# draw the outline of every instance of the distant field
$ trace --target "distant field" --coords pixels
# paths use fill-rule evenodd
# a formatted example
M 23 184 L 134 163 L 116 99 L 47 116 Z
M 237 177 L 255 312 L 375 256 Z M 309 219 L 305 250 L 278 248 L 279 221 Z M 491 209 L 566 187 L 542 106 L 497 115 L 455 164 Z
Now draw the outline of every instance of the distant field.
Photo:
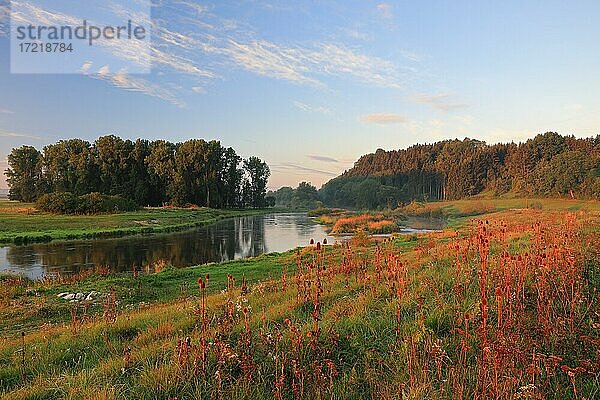
M 520 198 L 511 199 L 507 198 L 489 199 L 476 199 L 466 199 L 435 203 L 431 204 L 438 204 L 443 207 L 448 206 L 453 207 L 459 210 L 467 210 L 471 207 L 480 205 L 484 207 L 488 206 L 492 206 L 498 211 L 509 209 L 534 208 L 555 211 L 565 210 L 569 211 L 584 210 L 591 210 L 600 211 L 600 202 L 597 200 L 584 200 L 560 198 L 532 198 L 528 199 Z
M 186 229 L 213 223 L 225 218 L 264 213 L 266 210 L 219 210 L 206 208 L 188 209 L 149 208 L 139 211 L 116 214 L 86 215 L 55 215 L 36 211 L 32 204 L 0 200 L 0 242 L 9 243 L 19 243 L 101 237 L 122 236 L 143 233 L 153 233 L 166 232 Z
M 431 217 L 443 217 L 455 222 L 460 218 L 514 209 L 532 209 L 550 211 L 600 211 L 600 202 L 596 200 L 561 199 L 555 198 L 536 198 L 528 199 L 518 198 L 514 199 L 502 198 L 494 199 L 474 198 L 466 199 L 425 203 L 414 202 L 398 209 L 398 211 L 408 216 Z

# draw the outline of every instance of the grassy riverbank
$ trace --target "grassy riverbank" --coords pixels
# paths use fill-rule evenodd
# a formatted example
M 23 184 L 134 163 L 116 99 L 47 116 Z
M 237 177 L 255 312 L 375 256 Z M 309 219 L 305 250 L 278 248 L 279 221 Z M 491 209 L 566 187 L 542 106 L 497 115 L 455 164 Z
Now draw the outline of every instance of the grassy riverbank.
M 250 284 L 274 276 L 279 276 L 282 268 L 293 268 L 295 261 L 294 251 L 284 253 L 274 253 L 253 258 L 185 268 L 175 268 L 157 262 L 154 266 L 158 272 L 134 276 L 130 273 L 111 274 L 92 270 L 87 273 L 41 282 L 16 279 L 15 275 L 0 275 L 0 280 L 5 282 L 0 287 L 0 306 L 4 305 L 0 318 L 0 336 L 17 336 L 22 331 L 31 332 L 48 323 L 65 323 L 71 320 L 71 303 L 56 296 L 62 292 L 87 293 L 93 290 L 105 295 L 113 289 L 118 298 L 122 309 L 134 309 L 140 306 L 163 302 L 168 302 L 194 294 L 197 290 L 196 279 L 209 273 L 211 277 L 207 287 L 208 293 L 215 293 L 222 289 L 228 274 L 233 274 L 240 279 L 245 275 Z M 89 302 L 87 312 L 91 315 L 102 313 L 104 303 L 100 302 Z
M 17 244 L 55 240 L 87 239 L 103 237 L 113 237 L 152 233 L 161 233 L 184 230 L 213 223 L 226 218 L 261 214 L 278 211 L 273 209 L 265 210 L 226 210 L 203 208 L 191 208 L 187 209 L 171 208 L 148 208 L 138 211 L 113 214 L 85 215 L 57 215 L 36 211 L 32 204 L 0 200 L 0 243 L 13 243 Z
M 3 331 L 0 341 L 0 393 L 7 399 L 93 398 L 102 399 L 241 398 L 383 398 L 423 399 L 428 398 L 596 398 L 600 393 L 599 321 L 600 215 L 597 211 L 550 211 L 535 209 L 510 209 L 475 217 L 465 217 L 460 226 L 440 232 L 399 237 L 376 246 L 361 238 L 346 246 L 309 247 L 301 249 L 299 258 L 294 251 L 251 259 L 177 270 L 168 268 L 148 276 L 87 276 L 76 282 L 3 281 Z M 105 292 L 103 299 L 90 305 L 67 302 L 56 297 L 60 291 L 91 291 Z M 210 274 L 206 291 L 201 290 L 206 274 Z M 22 345 L 19 333 L 23 328 L 26 332 Z M 45 313 L 52 324 L 42 325 Z
M 408 217 L 412 217 L 444 220 L 447 227 L 458 226 L 470 217 L 514 209 L 530 209 L 550 211 L 600 211 L 600 201 L 593 200 L 537 198 L 531 199 L 518 198 L 504 199 L 470 198 L 458 200 L 433 202 L 414 202 L 397 208 L 393 210 L 371 211 L 353 211 L 338 209 L 323 208 L 310 211 L 308 216 L 315 216 L 317 222 L 326 225 L 331 234 L 352 234 L 359 230 L 371 234 L 392 233 L 401 231 L 407 223 Z
M 426 203 L 418 202 L 414 202 L 397 209 L 397 211 L 409 216 L 455 219 L 514 209 L 530 209 L 550 211 L 577 211 L 581 210 L 592 211 L 600 211 L 600 202 L 596 200 L 589 200 L 546 198 L 471 198 L 458 200 L 433 202 Z

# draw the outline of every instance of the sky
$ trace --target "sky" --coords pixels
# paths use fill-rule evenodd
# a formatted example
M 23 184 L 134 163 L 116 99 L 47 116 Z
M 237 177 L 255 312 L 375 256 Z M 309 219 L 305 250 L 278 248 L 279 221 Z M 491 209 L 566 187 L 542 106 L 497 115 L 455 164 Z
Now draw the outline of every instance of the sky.
M 83 63 L 78 74 L 12 73 L 8 0 L 0 0 L 0 170 L 7 167 L 6 157 L 14 146 L 31 145 L 39 149 L 58 140 L 76 137 L 91 141 L 109 133 L 125 138 L 165 139 L 176 142 L 194 138 L 216 139 L 245 157 L 255 155 L 268 162 L 272 173 L 268 187 L 295 186 L 301 181 L 309 181 L 318 186 L 348 169 L 362 155 L 382 148 L 388 150 L 446 139 L 471 137 L 491 143 L 521 141 L 549 130 L 580 137 L 596 135 L 600 121 L 600 82 L 598 49 L 600 2 L 594 1 L 384 1 L 315 1 L 235 0 L 228 1 L 156 0 L 152 10 L 151 72 L 136 74 L 114 64 Z M 12 8 L 27 7 L 33 17 L 57 21 L 90 18 L 83 3 L 64 0 L 49 1 L 12 1 Z M 110 13 L 128 1 L 112 2 L 100 2 Z M 108 49 L 114 57 L 132 58 L 132 53 Z M 4 176 L 0 177 L 0 188 L 6 188 Z

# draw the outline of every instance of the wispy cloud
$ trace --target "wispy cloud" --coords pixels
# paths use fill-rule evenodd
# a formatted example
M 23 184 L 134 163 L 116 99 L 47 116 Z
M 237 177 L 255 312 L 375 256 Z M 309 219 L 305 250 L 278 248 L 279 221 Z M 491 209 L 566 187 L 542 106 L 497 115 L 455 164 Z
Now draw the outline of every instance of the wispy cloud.
M 104 65 L 98 69 L 97 74 L 98 75 L 102 77 L 108 76 L 110 73 L 110 69 L 109 65 Z
M 0 37 L 9 35 L 9 23 L 10 15 L 9 0 L 0 0 Z
M 260 75 L 282 80 L 286 80 L 291 82 L 315 85 L 321 84 L 318 80 L 309 76 L 310 70 L 310 59 L 307 60 L 302 51 L 298 49 L 278 45 L 269 41 L 261 40 L 245 43 L 230 39 L 228 42 L 227 47 L 214 50 L 228 56 L 237 66 Z
M 331 163 L 337 163 L 340 162 L 336 159 L 328 156 L 320 155 L 309 155 L 311 154 L 305 156 L 313 160 Z
M 0 109 L 0 114 L 14 114 L 14 111 L 6 109 Z
M 40 136 L 34 135 L 27 133 L 16 132 L 10 131 L 6 131 L 0 130 L 0 137 L 21 138 L 25 138 L 30 139 L 39 140 L 43 139 Z
M 137 92 L 161 99 L 182 108 L 186 105 L 179 97 L 176 92 L 179 88 L 169 89 L 163 85 L 159 85 L 142 78 L 134 77 L 124 72 L 112 73 L 109 72 L 108 66 L 103 66 L 97 73 L 89 74 L 90 77 L 108 82 L 118 88 L 133 92 Z
M 347 48 L 334 44 L 321 44 L 317 52 L 313 53 L 314 60 L 322 72 L 328 72 L 351 76 L 357 78 L 362 82 L 384 87 L 390 87 L 399 88 L 403 86 L 401 70 L 393 63 L 380 58 L 359 53 Z
M 23 25 L 66 26 L 77 26 L 81 24 L 84 18 L 67 13 L 46 8 L 42 8 L 31 2 L 16 0 L 12 0 L 12 5 L 11 18 L 13 22 Z M 150 41 L 126 40 L 109 40 L 104 38 L 100 38 L 93 44 L 100 49 L 118 59 L 127 61 L 130 65 L 148 69 L 150 65 L 151 48 Z M 103 5 L 107 11 L 124 20 L 130 19 L 141 25 L 150 26 L 150 22 L 148 14 L 140 13 L 109 1 Z M 87 23 L 91 25 L 102 25 L 99 21 L 95 21 L 87 18 Z
M 447 112 L 467 107 L 467 105 L 463 103 L 456 101 L 453 97 L 448 94 L 430 94 L 422 93 L 409 96 L 409 100 L 415 103 L 423 104 L 428 105 L 438 110 Z
M 285 163 L 273 165 L 273 169 L 277 170 L 278 169 L 282 170 L 287 173 L 295 173 L 308 172 L 328 176 L 337 176 L 338 174 L 332 172 L 303 166 L 291 163 Z
M 81 67 L 79 72 L 84 73 L 84 74 L 88 72 L 93 63 L 94 62 L 88 61 L 86 61 Z
M 395 64 L 377 57 L 367 55 L 334 43 L 317 43 L 312 47 L 288 46 L 264 40 L 245 42 L 229 39 L 224 48 L 212 48 L 208 50 L 223 55 L 236 66 L 260 75 L 301 84 L 305 84 L 324 87 L 321 77 L 327 76 L 337 76 L 356 80 L 364 84 L 398 88 L 402 86 L 402 72 Z
M 329 108 L 321 106 L 316 106 L 310 105 L 306 103 L 298 101 L 294 101 L 293 104 L 298 108 L 304 111 L 310 112 L 314 112 L 326 114 L 330 113 L 331 111 Z
M 327 86 L 327 77 L 334 77 L 358 84 L 392 88 L 403 88 L 416 71 L 374 55 L 358 47 L 352 47 L 330 40 L 317 40 L 311 43 L 267 40 L 242 21 L 234 21 L 215 14 L 213 7 L 185 0 L 163 0 L 154 10 L 154 17 L 152 21 L 153 43 L 150 49 L 153 70 L 158 73 L 151 76 L 152 83 L 128 75 L 126 70 L 117 74 L 107 66 L 95 66 L 88 63 L 83 64 L 80 71 L 94 78 L 99 78 L 120 88 L 156 97 L 177 105 L 183 104 L 182 96 L 194 93 L 203 93 L 212 81 L 224 79 L 228 71 L 241 69 L 257 75 L 298 84 L 322 88 Z M 20 23 L 54 25 L 73 25 L 81 23 L 81 18 L 49 10 L 44 10 L 28 3 L 23 3 L 27 12 L 16 17 Z M 148 49 L 128 42 L 107 40 L 99 43 L 116 58 L 144 65 Z M 117 3 L 110 1 L 105 4 L 106 10 L 120 17 L 127 15 L 128 11 Z M 392 7 L 386 3 L 379 3 L 376 9 L 386 17 L 392 14 Z M 328 112 L 326 107 L 312 107 L 311 111 Z M 357 33 L 356 38 L 364 36 Z
M 386 19 L 390 19 L 393 18 L 393 8 L 391 4 L 387 3 L 380 3 L 376 5 L 376 8 L 380 16 Z
M 407 122 L 406 118 L 398 114 L 394 113 L 370 113 L 372 114 L 367 114 L 359 116 L 359 120 L 366 123 L 378 124 L 382 125 L 402 123 Z

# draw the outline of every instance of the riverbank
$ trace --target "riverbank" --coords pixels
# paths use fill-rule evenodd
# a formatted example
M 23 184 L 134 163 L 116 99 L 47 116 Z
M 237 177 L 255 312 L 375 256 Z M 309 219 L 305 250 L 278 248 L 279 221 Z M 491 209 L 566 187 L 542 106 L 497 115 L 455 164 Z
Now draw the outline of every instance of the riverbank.
M 301 398 L 395 398 L 398 389 L 407 398 L 450 398 L 452 393 L 462 393 L 461 397 L 512 398 L 517 393 L 530 393 L 519 397 L 554 398 L 594 397 L 599 377 L 597 323 L 600 257 L 597 241 L 600 234 L 600 213 L 582 210 L 574 212 L 521 209 L 490 213 L 479 217 L 466 217 L 462 226 L 439 232 L 398 237 L 374 246 L 360 238 L 347 246 L 308 246 L 299 250 L 230 262 L 183 269 L 166 269 L 150 275 L 83 276 L 71 282 L 4 282 L 3 329 L 0 341 L 0 393 L 11 399 L 73 397 L 111 399 L 198 398 L 271 398 L 301 390 Z M 56 296 L 62 292 L 88 292 L 93 290 L 103 293 L 90 303 L 68 301 Z M 535 375 L 530 374 L 532 353 L 537 367 Z M 21 329 L 26 332 L 23 342 L 19 336 Z
M 295 252 L 292 250 L 284 253 L 272 253 L 256 257 L 185 268 L 176 268 L 157 261 L 152 267 L 154 271 L 150 274 L 114 273 L 100 269 L 91 269 L 79 274 L 40 281 L 33 281 L 10 274 L 0 274 L 0 336 L 15 337 L 22 332 L 33 332 L 43 325 L 69 323 L 73 306 L 85 306 L 88 317 L 102 314 L 106 297 L 113 291 L 118 299 L 120 309 L 131 310 L 157 303 L 164 303 L 195 295 L 197 291 L 197 278 L 211 274 L 206 288 L 208 293 L 213 294 L 222 290 L 228 274 L 234 274 L 240 281 L 244 275 L 250 284 L 275 276 L 279 276 L 283 268 L 292 269 L 296 261 Z M 62 293 L 87 293 L 98 292 L 93 301 L 75 303 L 57 296 Z
M 141 234 L 164 233 L 179 231 L 207 225 L 228 218 L 262 214 L 281 211 L 276 209 L 258 209 L 236 210 L 200 208 L 145 208 L 139 211 L 111 214 L 87 215 L 57 215 L 36 211 L 32 204 L 0 200 L 0 243 L 8 243 L 21 244 L 59 240 L 88 239 L 127 236 Z
M 332 208 L 322 208 L 310 211 L 308 215 L 314 217 L 317 222 L 326 226 L 329 232 L 334 235 L 353 234 L 358 231 L 362 231 L 368 234 L 388 234 L 402 231 L 411 217 L 415 218 L 435 220 L 439 221 L 437 229 L 444 227 L 458 227 L 471 217 L 499 212 L 507 210 L 520 210 L 529 209 L 549 211 L 600 211 L 600 202 L 595 200 L 560 199 L 548 198 L 492 198 L 472 198 L 448 201 L 426 202 L 413 202 L 392 210 L 370 211 L 354 211 Z
M 459 221 L 463 218 L 509 210 L 518 210 L 529 209 L 549 211 L 600 211 L 600 202 L 597 200 L 586 200 L 559 198 L 493 198 L 475 197 L 464 199 L 447 201 L 425 202 L 413 202 L 397 209 L 397 211 L 407 216 L 435 218 L 443 218 L 447 219 L 452 223 Z

